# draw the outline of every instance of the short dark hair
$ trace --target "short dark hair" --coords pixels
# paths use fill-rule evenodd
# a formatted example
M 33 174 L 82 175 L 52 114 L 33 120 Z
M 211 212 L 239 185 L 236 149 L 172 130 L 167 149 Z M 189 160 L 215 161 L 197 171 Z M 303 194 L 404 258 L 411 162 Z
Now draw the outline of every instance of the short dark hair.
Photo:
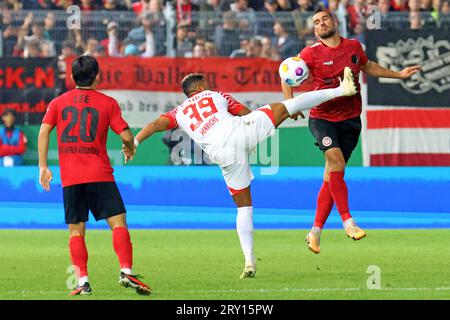
M 2 113 L 2 117 L 7 115 L 10 114 L 14 116 L 15 118 L 17 115 L 17 114 L 16 110 L 12 109 L 7 109 Z
M 204 81 L 205 81 L 205 75 L 201 73 L 191 73 L 184 77 L 182 81 L 181 80 L 181 85 L 183 92 L 186 96 L 188 96 L 195 90 L 194 86 L 198 83 Z
M 72 63 L 72 75 L 76 85 L 85 87 L 86 86 L 91 86 L 93 83 L 99 72 L 99 66 L 97 60 L 93 57 L 89 55 L 83 55 L 76 58 Z
M 328 10 L 323 8 L 319 8 L 315 10 L 313 14 L 313 16 L 321 12 L 325 12 L 332 18 L 333 18 L 332 13 Z

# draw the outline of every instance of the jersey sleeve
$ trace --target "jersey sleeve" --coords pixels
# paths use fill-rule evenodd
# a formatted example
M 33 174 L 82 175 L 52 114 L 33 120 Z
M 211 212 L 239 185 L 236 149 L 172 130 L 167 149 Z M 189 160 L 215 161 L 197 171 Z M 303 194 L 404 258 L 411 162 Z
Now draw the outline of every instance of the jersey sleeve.
M 312 51 L 310 47 L 306 47 L 299 53 L 298 57 L 304 60 L 309 68 L 310 68 L 313 62 L 312 53 Z
M 245 106 L 236 100 L 230 95 L 226 93 L 219 92 L 220 95 L 227 100 L 228 106 L 228 112 L 232 114 L 233 115 L 238 115 L 240 111 L 242 111 L 245 107 Z
M 176 116 L 177 108 L 175 108 L 170 111 L 161 115 L 161 117 L 164 117 L 168 119 L 169 121 L 169 127 L 166 129 L 170 130 L 175 128 L 178 127 L 178 122 L 177 124 Z
M 49 104 L 47 108 L 46 112 L 42 121 L 42 123 L 48 124 L 52 126 L 53 128 L 57 123 L 57 106 L 55 100 L 52 100 Z
M 113 131 L 118 135 L 119 135 L 124 131 L 128 129 L 129 129 L 128 123 L 123 119 L 121 110 L 116 100 L 113 99 L 111 108 L 110 112 L 110 126 Z
M 368 61 L 369 60 L 365 52 L 364 51 L 362 46 L 360 42 L 358 40 L 358 48 L 359 64 L 361 65 L 365 65 Z

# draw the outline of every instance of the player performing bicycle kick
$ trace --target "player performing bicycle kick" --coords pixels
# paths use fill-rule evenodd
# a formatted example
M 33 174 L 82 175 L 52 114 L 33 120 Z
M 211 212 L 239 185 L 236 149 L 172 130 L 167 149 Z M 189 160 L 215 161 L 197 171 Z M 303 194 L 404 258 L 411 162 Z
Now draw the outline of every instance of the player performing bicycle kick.
M 199 73 L 193 73 L 186 76 L 181 83 L 182 90 L 188 98 L 180 105 L 147 125 L 136 135 L 135 142 L 136 147 L 156 132 L 179 128 L 186 132 L 195 143 L 208 154 L 211 161 L 220 166 L 229 191 L 237 207 L 237 216 L 236 227 L 245 259 L 245 266 L 241 278 L 250 278 L 256 276 L 256 260 L 253 254 L 253 211 L 250 184 L 253 177 L 249 162 L 249 153 L 261 142 L 273 134 L 275 129 L 285 120 L 289 118 L 296 119 L 300 111 L 309 109 L 338 97 L 355 95 L 357 93 L 351 69 L 345 67 L 343 80 L 337 88 L 327 89 L 304 93 L 291 99 L 265 106 L 252 111 L 235 100 L 229 95 L 221 92 L 211 91 L 204 75 Z M 123 150 L 126 162 L 133 159 L 133 149 L 130 153 L 128 146 L 124 145 Z

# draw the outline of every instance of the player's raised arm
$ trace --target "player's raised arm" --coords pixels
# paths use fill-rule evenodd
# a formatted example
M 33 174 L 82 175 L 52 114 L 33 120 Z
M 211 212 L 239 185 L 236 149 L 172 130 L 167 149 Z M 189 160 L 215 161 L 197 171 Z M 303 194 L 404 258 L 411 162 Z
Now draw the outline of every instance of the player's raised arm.
M 291 87 L 283 82 L 281 82 L 281 87 L 283 95 L 286 100 L 289 99 L 293 98 L 293 91 Z
M 404 69 L 399 72 L 384 68 L 377 63 L 373 61 L 367 61 L 367 63 L 361 66 L 361 70 L 365 72 L 370 76 L 375 77 L 393 78 L 400 79 L 406 79 L 410 77 L 421 69 L 421 67 L 417 65 L 404 68 Z
M 52 173 L 48 166 L 47 159 L 48 155 L 49 143 L 49 138 L 50 134 L 53 129 L 53 126 L 44 122 L 41 126 L 38 138 L 38 143 L 39 165 L 39 182 L 46 191 L 50 191 L 50 183 L 52 179 Z

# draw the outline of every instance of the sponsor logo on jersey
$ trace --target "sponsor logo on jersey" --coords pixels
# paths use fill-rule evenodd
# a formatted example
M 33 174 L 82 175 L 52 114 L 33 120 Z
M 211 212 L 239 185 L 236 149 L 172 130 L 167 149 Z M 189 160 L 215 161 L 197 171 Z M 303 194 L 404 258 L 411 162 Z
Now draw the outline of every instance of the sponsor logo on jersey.
M 333 61 L 332 60 L 330 61 L 323 62 L 323 65 L 333 65 Z

